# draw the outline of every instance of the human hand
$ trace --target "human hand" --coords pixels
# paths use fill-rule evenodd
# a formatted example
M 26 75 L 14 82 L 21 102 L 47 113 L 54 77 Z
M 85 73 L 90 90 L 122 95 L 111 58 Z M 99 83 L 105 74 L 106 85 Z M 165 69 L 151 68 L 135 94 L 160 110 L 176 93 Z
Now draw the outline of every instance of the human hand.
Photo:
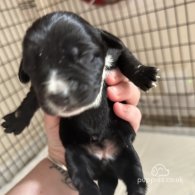
M 131 82 L 117 69 L 112 71 L 107 75 L 106 82 L 108 84 L 107 93 L 108 98 L 114 102 L 115 102 L 113 108 L 116 115 L 131 124 L 135 131 L 137 131 L 139 127 L 141 119 L 141 114 L 140 110 L 136 107 L 139 101 L 140 96 L 140 92 L 138 88 Z M 51 157 L 58 162 L 65 164 L 64 156 L 65 150 L 60 140 L 59 133 L 59 118 L 45 114 L 44 118 L 45 130 L 48 141 L 48 148 L 49 156 Z M 119 102 L 123 102 L 124 101 L 127 103 L 125 104 Z
M 120 118 L 130 123 L 134 130 L 137 132 L 139 128 L 141 120 L 141 113 L 139 109 L 137 107 L 138 102 L 139 104 L 140 94 L 140 90 L 131 82 L 117 69 L 112 71 L 107 75 L 106 82 L 108 84 L 107 91 L 107 95 L 110 100 L 114 102 L 115 102 L 113 108 L 116 115 Z M 119 103 L 121 102 L 127 102 L 125 103 Z

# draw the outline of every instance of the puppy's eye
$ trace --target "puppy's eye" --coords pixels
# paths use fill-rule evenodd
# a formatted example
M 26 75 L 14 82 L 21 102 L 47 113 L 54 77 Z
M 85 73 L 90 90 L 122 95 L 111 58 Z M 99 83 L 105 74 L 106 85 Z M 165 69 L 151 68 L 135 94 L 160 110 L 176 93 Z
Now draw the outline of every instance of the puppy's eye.
M 97 52 L 93 54 L 91 61 L 93 61 L 99 59 L 101 57 L 100 52 Z

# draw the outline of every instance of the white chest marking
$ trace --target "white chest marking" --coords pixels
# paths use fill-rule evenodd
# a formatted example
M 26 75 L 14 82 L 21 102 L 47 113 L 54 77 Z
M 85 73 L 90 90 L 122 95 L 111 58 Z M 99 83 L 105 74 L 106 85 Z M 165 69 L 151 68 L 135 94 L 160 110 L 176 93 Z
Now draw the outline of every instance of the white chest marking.
M 106 68 L 111 68 L 114 61 L 112 56 L 108 54 L 107 54 L 105 58 L 105 64 Z
M 93 155 L 100 160 L 104 160 L 102 159 L 109 160 L 114 160 L 119 152 L 120 150 L 114 142 L 110 140 L 105 140 L 103 141 L 104 147 L 102 148 L 95 144 L 91 143 L 89 145 L 85 146 L 84 146 L 91 155 Z

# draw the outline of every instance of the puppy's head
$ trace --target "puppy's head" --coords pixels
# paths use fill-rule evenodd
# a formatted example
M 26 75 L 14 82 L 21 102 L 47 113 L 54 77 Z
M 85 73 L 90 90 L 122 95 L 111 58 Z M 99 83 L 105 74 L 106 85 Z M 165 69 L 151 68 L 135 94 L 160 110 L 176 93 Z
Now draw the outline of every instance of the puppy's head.
M 102 86 L 103 75 L 106 53 L 106 48 L 96 30 L 86 22 L 74 14 L 68 13 L 54 13 L 43 17 L 36 21 L 28 30 L 23 42 L 23 57 L 19 71 L 19 77 L 22 82 L 27 82 L 30 80 L 39 102 L 44 111 L 50 114 L 62 116 L 71 116 L 80 113 L 89 108 L 94 107 L 100 103 Z

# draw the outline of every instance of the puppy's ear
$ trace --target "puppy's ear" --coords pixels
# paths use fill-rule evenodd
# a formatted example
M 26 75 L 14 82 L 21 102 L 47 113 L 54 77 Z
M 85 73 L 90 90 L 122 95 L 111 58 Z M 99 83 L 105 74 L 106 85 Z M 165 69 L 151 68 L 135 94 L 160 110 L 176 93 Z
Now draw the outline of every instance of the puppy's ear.
M 110 33 L 103 30 L 100 30 L 101 35 L 102 39 L 109 48 L 117 49 L 122 50 L 125 48 L 125 47 L 121 40 L 115 36 L 111 34 Z
M 23 83 L 28 83 L 30 79 L 28 75 L 24 72 L 23 68 L 24 64 L 24 60 L 22 58 L 20 65 L 18 74 L 19 80 Z

